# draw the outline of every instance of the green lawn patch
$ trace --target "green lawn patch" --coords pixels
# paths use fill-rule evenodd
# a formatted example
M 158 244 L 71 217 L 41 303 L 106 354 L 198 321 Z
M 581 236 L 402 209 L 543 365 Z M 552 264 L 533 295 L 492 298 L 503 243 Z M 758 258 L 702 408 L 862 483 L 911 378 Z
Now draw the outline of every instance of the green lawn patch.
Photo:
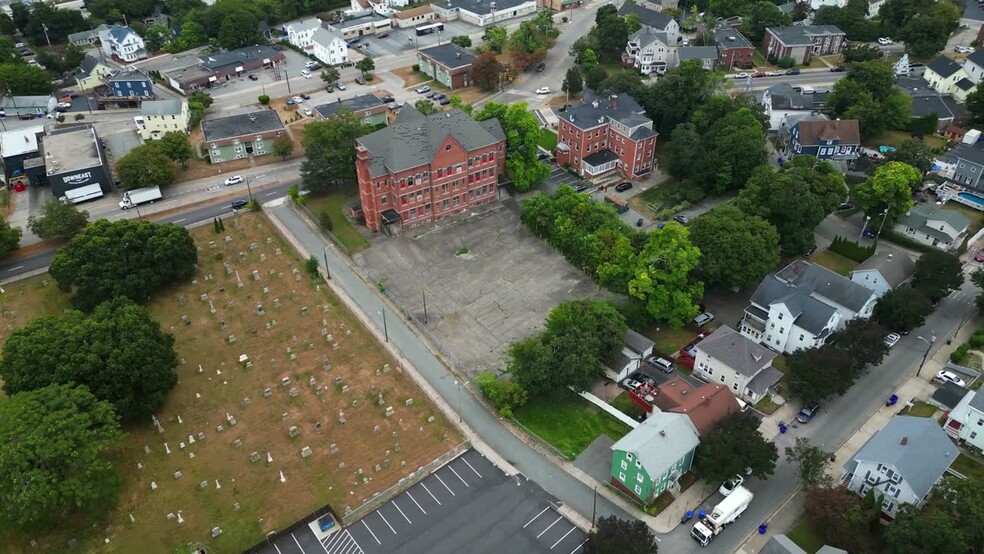
M 525 405 L 514 412 L 515 419 L 542 440 L 553 446 L 569 459 L 573 461 L 590 443 L 603 434 L 617 441 L 631 430 L 628 426 L 573 393 L 568 393 L 556 399 L 532 399 Z
M 692 204 L 686 201 L 685 191 L 682 183 L 672 178 L 668 179 L 652 187 L 629 199 L 629 205 L 650 219 L 666 219 L 674 213 L 689 208 Z
M 937 407 L 922 401 L 915 401 L 911 408 L 907 409 L 905 415 L 928 418 L 932 416 L 936 411 Z
M 858 263 L 846 257 L 829 250 L 826 250 L 813 256 L 810 261 L 827 268 L 834 272 L 847 277 L 853 269 L 858 265 Z
M 644 508 L 645 512 L 650 515 L 658 515 L 670 505 L 676 498 L 668 491 L 662 494 L 650 505 Z M 697 481 L 697 477 L 691 472 L 686 472 L 680 479 L 681 494 L 691 487 Z
M 870 138 L 862 142 L 862 145 L 876 149 L 880 146 L 897 146 L 906 140 L 911 139 L 911 133 L 907 131 L 902 131 L 894 130 L 892 131 L 887 131 L 882 135 L 878 137 Z M 933 135 L 924 135 L 922 141 L 928 146 L 934 149 L 940 149 L 945 147 L 947 143 L 946 139 Z
M 818 550 L 824 546 L 824 542 L 813 528 L 811 524 L 804 515 L 790 531 L 786 533 L 787 537 L 809 554 L 815 554 Z
M 975 459 L 969 453 L 963 452 L 956 458 L 951 466 L 953 470 L 965 476 L 984 480 L 984 461 L 979 461 Z
M 694 332 L 685 328 L 679 329 L 674 329 L 665 324 L 659 326 L 659 330 L 652 333 L 646 333 L 656 344 L 656 350 L 660 353 L 675 357 L 679 350 L 693 340 L 697 336 Z
M 780 405 L 772 401 L 772 395 L 766 395 L 755 404 L 755 408 L 759 411 L 767 415 L 771 415 L 780 408 Z
M 549 129 L 542 129 L 538 145 L 546 150 L 551 151 L 556 147 L 558 140 L 557 133 Z
M 358 194 L 353 190 L 352 192 L 338 191 L 316 196 L 312 195 L 305 197 L 305 205 L 317 219 L 323 210 L 327 210 L 330 215 L 332 226 L 331 232 L 350 253 L 358 252 L 369 247 L 369 243 L 358 231 L 355 227 L 344 215 L 345 207 L 358 200 Z
M 623 413 L 634 419 L 637 419 L 646 412 L 644 409 L 632 400 L 628 392 L 624 392 L 614 398 L 610 403 L 614 407 Z

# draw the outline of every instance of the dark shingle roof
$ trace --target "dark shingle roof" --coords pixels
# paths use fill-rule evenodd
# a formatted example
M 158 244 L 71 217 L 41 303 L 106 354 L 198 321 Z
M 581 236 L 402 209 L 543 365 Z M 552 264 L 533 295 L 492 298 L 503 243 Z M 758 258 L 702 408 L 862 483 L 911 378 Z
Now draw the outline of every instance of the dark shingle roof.
M 808 294 L 815 294 L 847 308 L 858 314 L 873 296 L 872 291 L 822 266 L 800 260 L 796 260 L 778 272 L 777 277 L 795 286 L 800 290 Z
M 952 119 L 953 115 L 948 107 L 939 96 L 918 96 L 913 98 L 910 107 L 911 118 L 919 118 L 934 115 L 939 119 Z
M 981 67 L 984 68 L 984 49 L 978 48 L 965 59 Z
M 800 291 L 795 287 L 784 282 L 771 275 L 764 278 L 751 297 L 750 302 L 755 305 L 764 307 L 767 311 L 769 306 L 782 303 L 791 314 L 796 325 L 816 335 L 820 334 L 825 328 L 830 319 L 836 311 L 834 308 L 812 297 L 806 292 Z M 767 315 L 762 319 L 767 319 Z
M 725 27 L 714 30 L 716 45 L 720 48 L 754 48 L 749 40 L 736 29 Z
M 974 393 L 955 384 L 948 382 L 938 386 L 932 395 L 932 399 L 937 403 L 951 410 L 957 406 L 966 394 Z M 984 411 L 983 406 L 980 411 Z M 984 398 L 984 394 L 980 397 Z
M 339 109 L 343 107 L 354 113 L 358 116 L 361 111 L 386 105 L 377 97 L 370 94 L 366 94 L 342 100 L 341 102 L 336 102 L 318 105 L 314 108 L 322 117 L 327 118 L 335 114 Z
M 618 11 L 618 15 L 623 16 L 633 14 L 637 16 L 641 24 L 656 29 L 665 29 L 674 19 L 674 18 L 662 12 L 649 9 L 635 3 L 625 2 Z
M 969 91 L 975 87 L 975 85 L 969 78 L 963 78 L 956 82 L 955 86 L 964 91 Z
M 736 372 L 750 378 L 755 376 L 776 357 L 776 353 L 740 334 L 726 325 L 719 328 L 696 345 L 696 349 L 703 352 L 727 365 Z
M 873 270 L 878 272 L 886 282 L 893 288 L 897 287 L 913 276 L 915 269 L 915 261 L 904 251 L 880 247 L 876 253 L 856 267 L 854 271 L 860 271 Z
M 474 54 L 459 45 L 450 43 L 440 45 L 420 50 L 420 54 L 449 69 L 455 69 L 470 66 L 476 58 Z
M 821 36 L 843 36 L 845 33 L 837 27 L 832 25 L 807 26 L 799 25 L 784 27 L 767 27 L 765 32 L 770 33 L 776 37 L 786 46 L 801 45 L 812 45 L 812 37 Z
M 686 61 L 692 59 L 717 59 L 718 55 L 717 46 L 688 46 L 686 47 L 679 47 L 677 50 L 678 58 L 680 62 Z
M 238 137 L 258 134 L 266 132 L 285 129 L 276 110 L 264 110 L 256 112 L 208 119 L 201 121 L 201 126 L 205 142 L 218 141 Z
M 649 118 L 645 116 L 643 108 L 630 96 L 626 94 L 615 95 L 611 97 L 603 97 L 587 91 L 583 96 L 581 101 L 571 106 L 567 112 L 557 115 L 581 129 L 593 128 L 606 123 L 610 118 L 630 128 L 652 122 Z
M 93 56 L 86 53 L 75 75 L 82 80 L 90 76 L 92 72 L 100 62 L 100 60 Z
M 242 64 L 266 59 L 275 60 L 283 59 L 285 56 L 271 47 L 264 45 L 254 45 L 226 52 L 219 52 L 205 55 L 200 58 L 200 63 L 210 70 L 217 71 L 225 67 L 242 65 Z
M 121 82 L 134 81 L 149 81 L 150 79 L 144 71 L 138 68 L 132 67 L 127 67 L 126 69 L 118 71 L 111 75 L 106 81 L 117 81 Z
M 448 0 L 445 2 L 434 3 L 435 7 L 446 9 L 459 9 L 478 14 L 484 14 L 492 12 L 489 0 Z M 495 8 L 497 13 L 504 13 L 505 11 L 524 3 L 529 0 L 497 0 Z
M 962 69 L 962 66 L 950 59 L 944 56 L 938 56 L 926 64 L 926 68 L 933 71 L 938 74 L 943 78 L 948 78 Z

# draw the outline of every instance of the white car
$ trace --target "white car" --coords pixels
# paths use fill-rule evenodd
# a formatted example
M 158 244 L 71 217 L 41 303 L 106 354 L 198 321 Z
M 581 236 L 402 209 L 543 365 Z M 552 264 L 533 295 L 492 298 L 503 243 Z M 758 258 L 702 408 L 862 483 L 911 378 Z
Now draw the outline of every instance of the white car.
M 965 381 L 959 377 L 954 373 L 950 371 L 943 370 L 936 374 L 936 380 L 942 383 L 952 383 L 960 387 L 965 387 L 966 385 Z
M 339 82 L 337 83 L 336 84 L 336 88 L 343 91 L 348 89 L 347 88 L 346 85 L 343 84 L 345 83 Z
M 313 78 L 311 72 L 305 69 L 300 72 L 301 76 L 305 77 L 307 79 Z
M 551 94 L 551 89 L 548 87 L 541 87 L 536 90 L 536 94 L 541 95 Z
M 737 79 L 745 79 L 749 77 L 749 74 L 746 72 L 742 72 L 737 74 L 732 78 Z
M 969 54 L 974 53 L 975 49 L 971 47 L 965 46 L 956 46 L 954 50 L 955 50 L 956 53 L 965 54 Z
M 724 482 L 719 489 L 719 491 L 723 496 L 727 496 L 731 494 L 737 487 L 743 484 L 744 479 L 742 475 L 736 474 L 731 478 Z
M 640 382 L 633 379 L 625 379 L 623 382 L 623 386 L 630 391 L 635 391 L 641 384 Z
M 895 333 L 891 333 L 885 337 L 884 342 L 889 348 L 893 347 L 898 343 L 901 338 L 900 334 Z
M 244 178 L 240 175 L 236 175 L 228 178 L 223 182 L 227 186 L 238 184 L 243 182 Z
M 773 71 L 765 73 L 768 78 L 769 77 L 783 76 L 784 73 L 781 71 Z
M 304 99 L 300 96 L 296 96 L 292 97 L 292 99 L 296 104 L 300 104 L 304 102 Z
M 884 37 L 882 37 L 877 39 L 878 44 L 884 46 L 890 45 L 894 43 L 893 42 L 890 38 Z
M 309 107 L 305 107 L 303 110 L 304 115 L 309 117 L 313 115 L 313 112 L 311 108 Z
M 425 85 L 422 85 L 415 90 L 419 94 L 423 94 L 429 92 L 431 90 L 429 86 Z
M 693 319 L 693 322 L 696 326 L 701 327 L 711 322 L 715 317 L 712 313 L 708 312 L 703 312 Z

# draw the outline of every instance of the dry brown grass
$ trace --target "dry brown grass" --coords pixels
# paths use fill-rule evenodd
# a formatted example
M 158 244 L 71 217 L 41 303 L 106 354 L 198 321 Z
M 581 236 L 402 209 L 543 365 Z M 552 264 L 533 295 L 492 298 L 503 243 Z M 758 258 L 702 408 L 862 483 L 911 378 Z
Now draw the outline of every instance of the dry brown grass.
M 174 334 L 180 358 L 179 382 L 158 416 L 166 432 L 160 434 L 149 424 L 129 430 L 117 464 L 125 485 L 118 508 L 111 515 L 111 531 L 60 528 L 45 537 L 6 537 L 6 552 L 60 551 L 73 535 L 82 541 L 82 551 L 114 553 L 169 552 L 177 545 L 195 542 L 215 553 L 237 553 L 327 503 L 339 514 L 360 505 L 462 440 L 459 434 L 336 297 L 303 274 L 303 264 L 262 214 L 245 214 L 225 222 L 227 231 L 217 236 L 209 225 L 192 231 L 201 250 L 197 280 L 163 292 L 148 306 L 157 320 Z M 18 313 L 9 320 L 8 331 L 43 313 L 57 313 L 65 304 L 52 282 L 43 288 L 37 279 L 6 287 L 5 307 Z M 216 525 L 224 529 L 221 538 L 211 540 L 209 530 Z M 169 513 L 182 515 L 183 524 L 164 518 Z M 29 538 L 38 538 L 40 551 L 25 544 Z M 314 454 L 303 460 L 300 451 L 308 445 Z M 297 425 L 300 436 L 289 438 L 289 427 Z M 238 361 L 241 354 L 249 357 L 252 368 Z M 211 313 L 210 303 L 199 298 L 206 293 L 217 313 Z M 252 451 L 262 456 L 260 462 L 250 462 Z M 383 414 L 388 405 L 396 411 L 391 418 Z M 227 413 L 237 419 L 234 426 L 227 421 Z M 191 325 L 183 325 L 181 315 L 187 315 Z M 322 335 L 329 332 L 337 348 Z M 257 305 L 262 304 L 266 315 L 259 315 Z M 238 288 L 236 270 L 244 285 Z M 224 262 L 234 271 L 227 275 Z M 160 487 L 151 492 L 151 481 Z
M 422 73 L 413 71 L 412 65 L 407 67 L 399 68 L 390 71 L 391 73 L 402 79 L 404 83 L 404 88 L 408 88 L 430 80 Z

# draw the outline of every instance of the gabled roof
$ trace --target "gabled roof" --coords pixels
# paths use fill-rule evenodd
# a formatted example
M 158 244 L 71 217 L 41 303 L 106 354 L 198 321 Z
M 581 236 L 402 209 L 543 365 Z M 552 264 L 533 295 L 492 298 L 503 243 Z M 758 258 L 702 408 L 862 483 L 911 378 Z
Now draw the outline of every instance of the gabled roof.
M 966 58 L 965 63 L 970 62 L 984 69 L 984 49 L 978 48 Z
M 618 11 L 618 15 L 624 16 L 631 14 L 636 15 L 643 26 L 664 30 L 670 25 L 674 18 L 660 11 L 652 10 L 635 3 L 629 2 L 625 2 Z
M 451 70 L 471 66 L 476 57 L 472 52 L 456 44 L 448 42 L 448 43 L 419 50 L 419 54 L 433 60 L 440 65 Z
M 904 251 L 882 247 L 878 251 L 856 267 L 853 272 L 868 271 L 877 271 L 891 288 L 896 288 L 914 275 L 915 269 L 915 261 Z
M 628 94 L 613 95 L 609 97 L 599 96 L 587 90 L 583 95 L 581 101 L 572 105 L 564 114 L 558 114 L 558 118 L 566 120 L 581 129 L 589 129 L 608 123 L 608 120 L 614 120 L 630 128 L 653 122 L 646 116 L 642 107 Z
M 945 153 L 941 158 L 948 161 L 960 160 L 979 165 L 984 165 L 984 145 L 977 144 L 969 145 L 961 143 L 954 148 Z
M 821 334 L 836 311 L 833 307 L 812 297 L 807 292 L 801 291 L 795 286 L 786 283 L 773 275 L 764 278 L 753 294 L 750 299 L 751 304 L 767 308 L 776 304 L 783 304 L 791 314 L 795 324 L 816 336 Z
M 131 81 L 151 81 L 150 77 L 141 69 L 136 67 L 131 66 L 121 70 L 114 72 L 106 81 L 118 81 L 122 82 Z
M 361 112 L 374 108 L 385 107 L 385 104 L 377 97 L 371 94 L 364 94 L 336 102 L 327 103 L 315 106 L 314 108 L 322 117 L 327 118 L 332 116 L 341 108 L 346 108 L 358 117 L 361 117 Z
M 110 69 L 97 58 L 89 54 L 86 54 L 83 59 L 76 73 L 76 77 L 80 79 L 88 78 L 98 65 L 102 65 L 108 69 Z
M 677 48 L 677 54 L 680 62 L 686 61 L 692 59 L 717 59 L 718 55 L 717 46 L 687 46 Z
M 177 100 L 157 100 L 155 101 L 145 101 L 141 103 L 141 115 L 147 116 L 181 115 L 184 102 Z
M 434 12 L 429 4 L 401 11 L 394 11 L 390 18 L 402 20 L 403 19 L 407 19 Z
M 314 17 L 306 19 L 303 19 L 299 21 L 285 25 L 285 32 L 288 28 L 295 33 L 301 33 L 322 27 L 321 19 Z
M 654 43 L 658 43 L 669 48 L 670 44 L 666 32 L 654 32 L 650 33 L 644 32 L 639 32 L 629 38 L 629 41 L 636 43 L 642 50 Z
M 838 141 L 842 144 L 860 144 L 860 133 L 858 120 L 815 121 L 802 121 L 798 123 L 799 129 L 799 144 L 806 146 L 819 146 L 821 141 L 831 140 Z
M 254 45 L 225 52 L 217 52 L 201 56 L 199 60 L 202 66 L 212 71 L 216 71 L 231 66 L 236 66 L 251 62 L 262 60 L 278 60 L 286 58 L 283 53 L 275 50 L 272 47 L 264 45 Z
M 747 338 L 724 324 L 696 345 L 696 349 L 722 362 L 735 371 L 749 378 L 753 377 L 765 367 L 770 365 L 777 354 L 771 350 Z
M 870 290 L 822 266 L 801 260 L 796 260 L 777 273 L 776 277 L 795 286 L 801 291 L 807 294 L 816 295 L 859 313 L 869 301 L 874 293 Z
M 311 36 L 311 41 L 322 46 L 329 46 L 335 39 L 344 43 L 344 39 L 342 38 L 341 34 L 336 31 L 331 31 L 322 27 L 317 28 Z
M 121 45 L 131 34 L 139 40 L 140 36 L 134 30 L 127 26 L 122 26 L 117 24 L 108 28 L 107 36 L 114 42 Z
M 707 382 L 696 388 L 681 377 L 676 376 L 658 386 L 655 401 L 656 406 L 664 411 L 683 414 L 687 415 L 698 432 L 700 436 L 705 436 L 712 432 L 718 423 L 730 414 L 740 411 L 740 407 L 734 396 L 726 386 Z
M 943 406 L 947 409 L 952 410 L 951 417 L 956 418 L 956 408 L 967 393 L 974 394 L 974 391 L 969 391 L 953 383 L 946 382 L 940 385 L 933 393 L 931 397 L 936 404 Z M 981 401 L 982 406 L 979 409 L 984 413 L 984 397 Z
M 760 551 L 759 554 L 808 554 L 784 534 L 779 534 L 773 536 Z
M 962 69 L 961 65 L 944 56 L 938 56 L 926 64 L 926 68 L 933 71 L 938 74 L 943 78 L 948 78 Z
M 980 394 L 974 394 L 969 402 L 969 406 L 977 410 L 977 411 L 984 412 L 984 393 Z
M 688 417 L 682 414 L 663 412 L 654 412 L 646 420 L 610 447 L 614 451 L 630 452 L 640 461 L 651 479 L 657 479 L 666 472 L 700 444 L 696 429 Z
M 920 204 L 915 206 L 901 218 L 900 224 L 934 235 L 940 235 L 939 238 L 947 241 L 951 241 L 956 238 L 938 229 L 928 226 L 929 221 L 940 221 L 948 224 L 960 233 L 966 230 L 970 223 L 969 219 L 958 211 L 938 208 L 934 205 L 926 204 Z
M 939 119 L 947 120 L 953 119 L 953 115 L 946 103 L 938 95 L 917 96 L 913 97 L 910 107 L 910 113 L 912 118 L 919 118 L 934 115 Z
M 860 462 L 879 463 L 893 467 L 899 472 L 918 498 L 923 498 L 943 475 L 960 452 L 934 419 L 908 416 L 895 415 L 885 427 L 874 434 L 843 467 L 852 474 Z
M 807 26 L 805 25 L 796 25 L 784 27 L 767 27 L 766 32 L 771 34 L 777 38 L 780 42 L 786 46 L 811 45 L 813 37 L 822 36 L 843 36 L 846 34 L 837 27 L 832 25 Z
M 625 335 L 625 345 L 638 354 L 641 354 L 648 351 L 655 346 L 655 342 L 635 331 L 627 328 Z
M 956 82 L 955 85 L 958 88 L 965 91 L 969 91 L 973 89 L 976 85 L 970 79 L 965 77 Z

